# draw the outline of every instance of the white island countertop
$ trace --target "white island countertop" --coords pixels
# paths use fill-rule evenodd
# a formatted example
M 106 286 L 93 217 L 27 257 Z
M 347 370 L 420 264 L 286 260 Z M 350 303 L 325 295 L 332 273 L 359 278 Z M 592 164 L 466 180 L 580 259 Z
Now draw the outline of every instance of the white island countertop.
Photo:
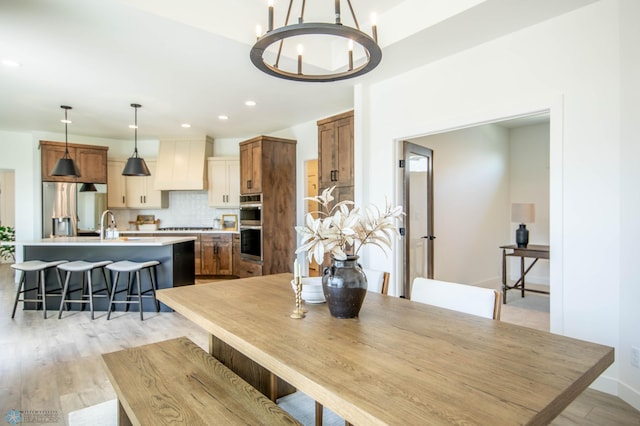
M 24 241 L 17 241 L 15 245 L 30 246 L 163 246 L 181 243 L 188 241 L 195 241 L 197 237 L 190 236 L 178 237 L 180 236 L 166 237 L 138 237 L 128 236 L 115 239 L 106 239 L 102 240 L 98 237 L 65 237 L 47 238 L 38 240 Z

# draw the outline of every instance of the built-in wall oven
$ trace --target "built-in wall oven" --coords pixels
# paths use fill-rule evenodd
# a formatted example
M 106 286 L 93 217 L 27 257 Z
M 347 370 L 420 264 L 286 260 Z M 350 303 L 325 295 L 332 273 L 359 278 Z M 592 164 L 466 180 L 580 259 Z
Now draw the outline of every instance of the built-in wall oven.
M 263 245 L 262 220 L 262 194 L 252 194 L 250 195 L 240 195 L 240 216 L 239 220 L 240 240 L 240 255 L 243 259 L 263 261 L 263 256 L 262 249 Z

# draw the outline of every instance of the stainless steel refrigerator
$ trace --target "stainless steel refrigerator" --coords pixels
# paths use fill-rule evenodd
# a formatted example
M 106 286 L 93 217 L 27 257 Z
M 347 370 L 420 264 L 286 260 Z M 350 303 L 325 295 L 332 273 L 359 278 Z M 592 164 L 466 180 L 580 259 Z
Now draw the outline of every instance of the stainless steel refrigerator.
M 83 185 L 79 183 L 69 183 L 43 182 L 42 217 L 43 238 L 73 236 L 98 236 L 100 216 L 103 211 L 107 209 L 107 184 Z
M 42 197 L 42 222 L 43 238 L 67 236 L 76 236 L 77 232 L 77 183 L 53 182 L 43 182 Z

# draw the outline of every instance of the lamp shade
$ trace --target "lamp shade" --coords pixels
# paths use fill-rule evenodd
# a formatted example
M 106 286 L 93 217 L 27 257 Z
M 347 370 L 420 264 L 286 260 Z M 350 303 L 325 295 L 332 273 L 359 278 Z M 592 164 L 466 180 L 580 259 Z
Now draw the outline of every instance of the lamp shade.
M 535 204 L 531 203 L 513 203 L 511 210 L 511 221 L 515 223 L 521 223 L 519 224 L 530 223 L 535 223 Z
M 69 176 L 78 177 L 80 176 L 80 172 L 73 160 L 71 158 L 61 157 L 57 162 L 51 173 L 52 176 Z
M 80 192 L 97 192 L 97 190 L 96 186 L 92 183 L 83 183 L 80 188 L 79 191 Z
M 137 157 L 131 157 L 128 159 L 122 174 L 122 175 L 129 176 L 150 176 L 151 174 L 143 158 Z

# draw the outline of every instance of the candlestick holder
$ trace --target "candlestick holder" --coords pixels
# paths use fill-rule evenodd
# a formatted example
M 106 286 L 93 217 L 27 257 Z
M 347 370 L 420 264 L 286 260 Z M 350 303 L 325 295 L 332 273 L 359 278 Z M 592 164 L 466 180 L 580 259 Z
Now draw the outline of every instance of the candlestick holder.
M 301 303 L 302 281 L 300 277 L 295 277 L 294 279 L 296 284 L 295 299 L 296 307 L 290 315 L 290 317 L 296 319 L 300 319 L 304 318 L 307 311 L 301 308 Z

